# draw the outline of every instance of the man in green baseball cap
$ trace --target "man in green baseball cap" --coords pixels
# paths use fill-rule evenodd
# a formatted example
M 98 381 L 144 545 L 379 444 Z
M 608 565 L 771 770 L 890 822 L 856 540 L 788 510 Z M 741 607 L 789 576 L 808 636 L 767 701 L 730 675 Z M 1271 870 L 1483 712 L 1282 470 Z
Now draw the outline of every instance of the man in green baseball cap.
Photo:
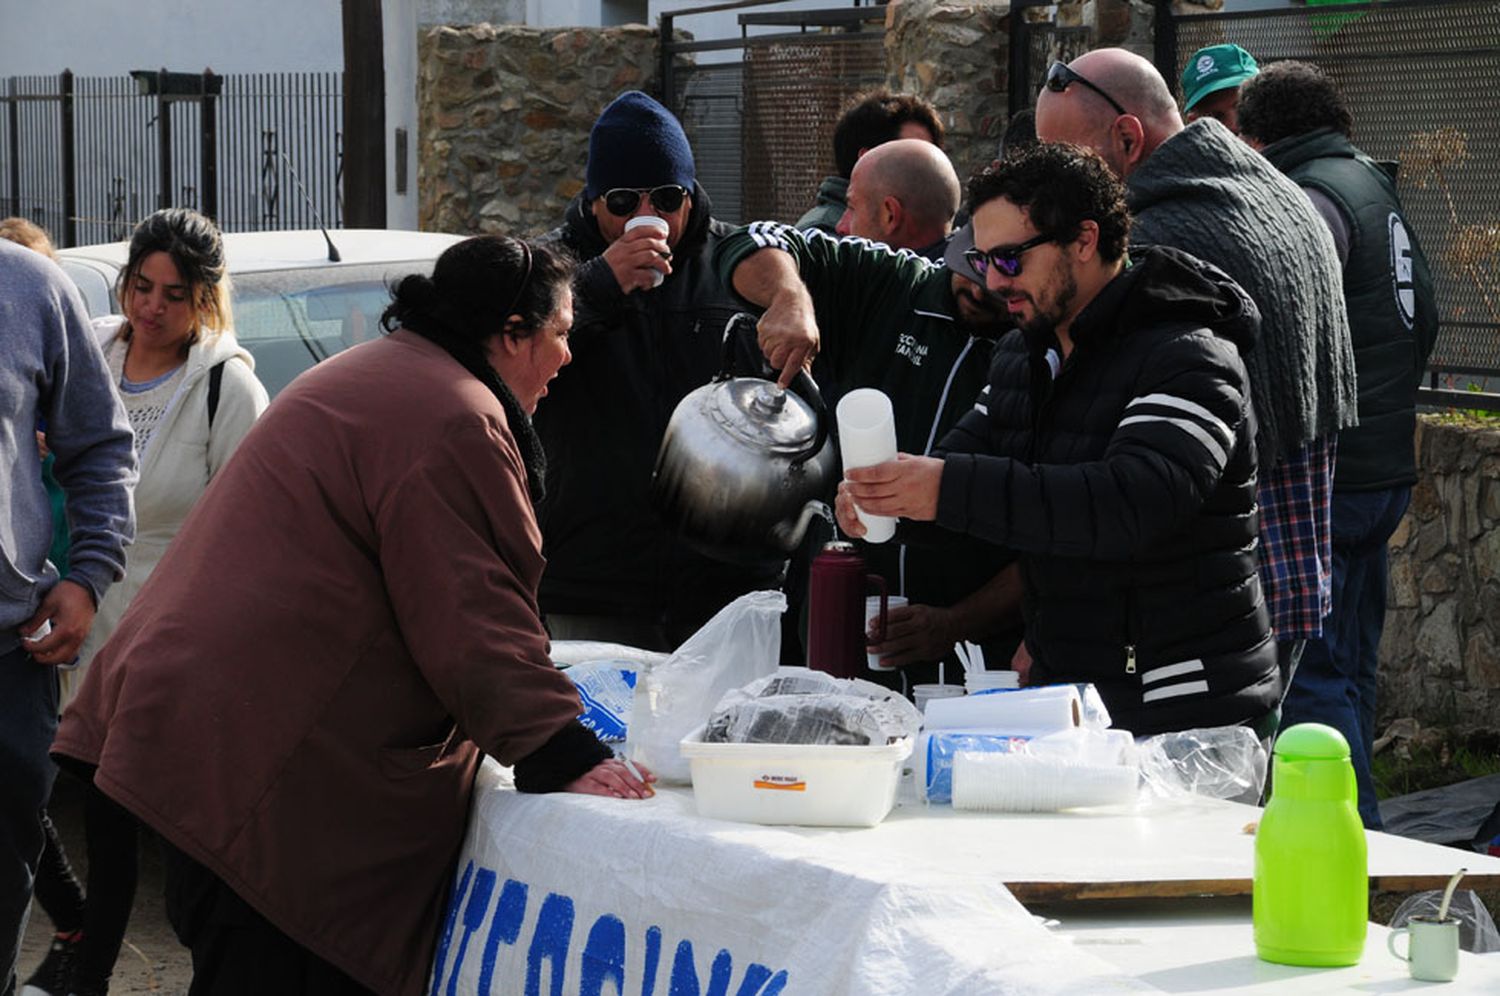
M 1184 116 L 1188 122 L 1204 117 L 1215 117 L 1235 134 L 1239 133 L 1237 110 L 1240 86 L 1259 72 L 1259 67 L 1249 52 L 1235 44 L 1222 44 L 1199 49 L 1189 58 L 1181 76 Z

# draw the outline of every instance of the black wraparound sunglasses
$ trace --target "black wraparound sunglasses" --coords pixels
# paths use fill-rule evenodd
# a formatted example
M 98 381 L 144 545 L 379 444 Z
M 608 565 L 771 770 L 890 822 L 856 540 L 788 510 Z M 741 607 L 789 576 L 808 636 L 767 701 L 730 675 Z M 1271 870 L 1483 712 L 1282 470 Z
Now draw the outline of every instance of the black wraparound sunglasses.
M 1008 278 L 1018 277 L 1022 272 L 1021 256 L 1030 249 L 1055 240 L 1054 235 L 1042 234 L 1017 245 L 997 247 L 987 250 L 971 247 L 964 252 L 964 256 L 979 276 L 984 277 L 991 266 Z
M 1057 61 L 1050 65 L 1045 81 L 1045 88 L 1055 93 L 1062 93 L 1073 83 L 1078 83 L 1094 91 L 1104 99 L 1122 116 L 1129 113 L 1117 100 L 1100 87 L 1075 71 L 1063 62 Z
M 664 185 L 649 189 L 617 188 L 606 191 L 603 196 L 606 209 L 615 216 L 628 217 L 637 210 L 643 197 L 648 197 L 652 206 L 657 210 L 664 213 L 671 213 L 680 209 L 689 191 L 680 185 Z

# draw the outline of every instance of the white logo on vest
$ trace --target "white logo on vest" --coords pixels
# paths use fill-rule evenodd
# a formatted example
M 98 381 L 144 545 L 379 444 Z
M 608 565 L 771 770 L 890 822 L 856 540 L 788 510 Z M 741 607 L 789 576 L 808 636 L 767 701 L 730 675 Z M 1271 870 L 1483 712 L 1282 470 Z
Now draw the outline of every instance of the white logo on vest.
M 1402 219 L 1393 211 L 1388 218 L 1389 239 L 1394 292 L 1403 321 L 1409 330 L 1413 325 L 1415 314 L 1414 266 L 1410 238 Z

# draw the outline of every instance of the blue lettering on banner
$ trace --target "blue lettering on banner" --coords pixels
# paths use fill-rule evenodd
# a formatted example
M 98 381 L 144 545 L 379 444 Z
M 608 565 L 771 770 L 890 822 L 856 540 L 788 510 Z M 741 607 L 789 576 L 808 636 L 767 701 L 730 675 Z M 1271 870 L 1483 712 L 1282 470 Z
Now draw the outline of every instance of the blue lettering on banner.
M 600 915 L 590 926 L 576 965 L 570 966 L 569 957 L 576 916 L 574 899 L 558 893 L 548 893 L 541 903 L 526 951 L 525 996 L 541 996 L 544 965 L 549 996 L 561 996 L 570 968 L 578 972 L 580 996 L 627 996 L 627 928 L 621 917 L 611 914 Z M 471 938 L 484 926 L 498 879 L 497 872 L 470 862 L 463 870 L 451 898 L 434 961 L 431 996 L 456 996 L 460 973 L 468 960 Z M 520 940 L 530 892 L 527 884 L 507 878 L 500 887 L 482 952 L 476 992 L 484 996 L 494 992 L 496 964 L 502 944 L 515 950 Z M 728 949 L 719 949 L 710 965 L 706 989 L 700 982 L 691 939 L 681 939 L 676 947 L 664 996 L 730 996 L 734 973 L 734 958 Z M 789 981 L 788 973 L 750 962 L 732 996 L 781 996 Z M 656 996 L 663 940 L 661 927 L 653 925 L 645 929 L 639 996 Z M 454 933 L 462 927 L 455 949 Z

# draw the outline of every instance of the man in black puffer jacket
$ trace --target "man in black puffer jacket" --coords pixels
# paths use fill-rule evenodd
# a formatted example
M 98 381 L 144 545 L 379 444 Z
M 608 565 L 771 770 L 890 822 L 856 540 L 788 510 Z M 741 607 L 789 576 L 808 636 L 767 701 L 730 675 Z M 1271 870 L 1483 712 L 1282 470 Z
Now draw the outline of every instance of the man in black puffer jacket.
M 687 547 L 653 512 L 648 501 L 651 475 L 667 423 L 679 400 L 720 371 L 724 327 L 740 306 L 712 267 L 712 250 L 733 228 L 712 218 L 708 196 L 696 182 L 692 154 L 680 125 L 667 109 L 644 93 L 629 91 L 604 108 L 591 133 L 585 188 L 567 209 L 564 225 L 547 236 L 565 244 L 580 260 L 570 343 L 574 359 L 553 382 L 533 419 L 548 456 L 547 497 L 539 511 L 547 565 L 540 584 L 540 604 L 554 639 L 595 639 L 660 650 L 672 650 L 720 608 L 745 591 L 779 587 L 784 561 L 766 560 L 746 565 L 717 562 Z M 665 235 L 648 226 L 624 230 L 630 219 L 651 215 L 666 221 Z M 740 349 L 757 367 L 762 361 L 752 341 Z
M 1315 720 L 1336 727 L 1349 742 L 1359 790 L 1359 810 L 1367 828 L 1381 828 L 1371 767 L 1379 648 L 1386 610 L 1387 543 L 1406 511 L 1417 476 L 1415 452 L 1416 394 L 1439 328 L 1433 274 L 1397 193 L 1393 165 L 1377 163 L 1351 143 L 1352 117 L 1334 81 L 1310 64 L 1285 60 L 1271 66 L 1245 86 L 1239 107 L 1249 122 L 1242 136 L 1303 189 L 1328 226 L 1343 267 L 1343 286 L 1358 376 L 1358 425 L 1340 431 L 1332 496 L 1333 593 L 1321 639 L 1310 641 L 1293 679 L 1284 708 L 1283 726 Z
M 854 536 L 862 532 L 853 508 L 934 523 L 943 530 L 903 524 L 912 540 L 972 535 L 1019 552 L 1025 584 L 1026 642 L 1034 660 L 1028 683 L 1095 682 L 1117 725 L 1140 735 L 1204 726 L 1247 724 L 1265 736 L 1281 691 L 1275 649 L 1256 568 L 1256 434 L 1242 352 L 1252 346 L 1259 315 L 1247 295 L 1218 269 L 1176 250 L 1156 249 L 1125 259 L 1129 223 L 1122 186 L 1096 154 L 1069 146 L 1044 144 L 987 170 L 970 181 L 976 244 L 969 257 L 1021 326 L 998 343 L 989 385 L 932 458 L 903 455 L 893 462 L 848 472 L 837 502 L 840 524 Z

